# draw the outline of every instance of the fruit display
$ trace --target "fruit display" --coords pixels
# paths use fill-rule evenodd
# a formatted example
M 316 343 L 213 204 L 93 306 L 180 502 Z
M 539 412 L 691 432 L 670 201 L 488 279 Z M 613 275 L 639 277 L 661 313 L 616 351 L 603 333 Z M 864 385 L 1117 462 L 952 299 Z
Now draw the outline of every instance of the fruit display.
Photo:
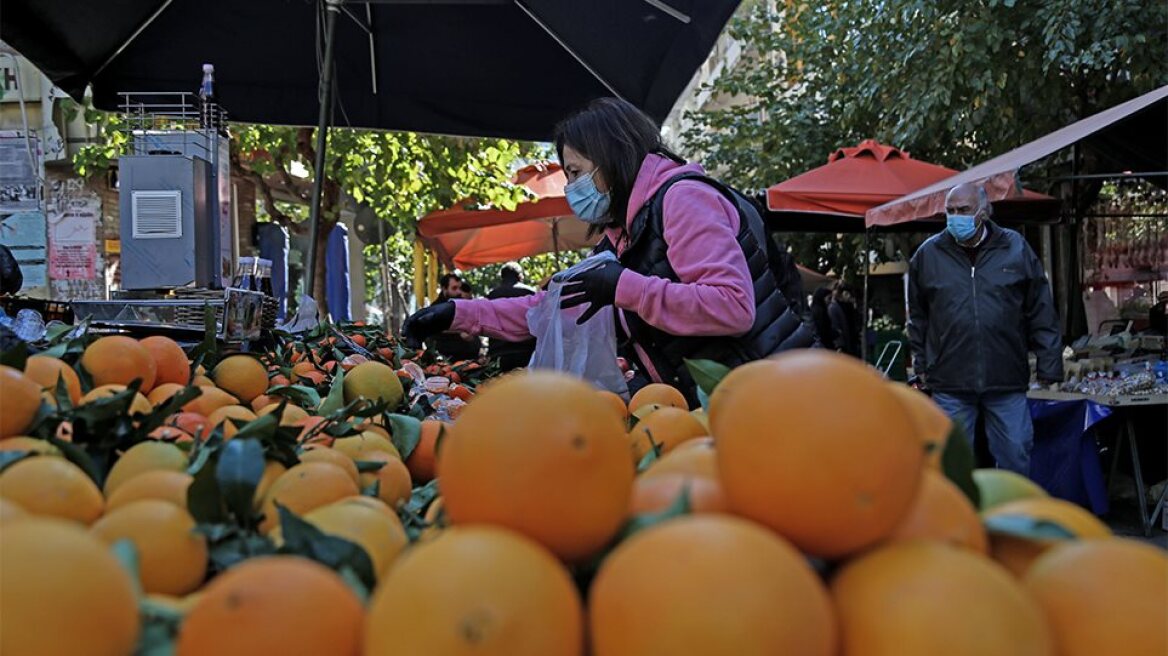
M 685 396 L 668 385 L 649 385 L 628 400 L 555 372 L 517 372 L 501 376 L 479 362 L 444 364 L 404 350 L 374 327 L 326 324 L 304 335 L 283 335 L 255 353 L 223 353 L 211 338 L 186 350 L 169 338 L 56 334 L 32 356 L 23 345 L 0 355 L 0 654 L 177 654 L 496 655 L 789 654 L 799 656 L 1168 654 L 1168 631 L 1156 631 L 1168 615 L 1168 558 L 1162 550 L 1116 537 L 1091 514 L 1008 472 L 972 469 L 968 442 L 926 396 L 885 379 L 857 360 L 826 351 L 795 351 L 728 371 L 711 362 L 690 362 L 703 407 L 688 408 Z

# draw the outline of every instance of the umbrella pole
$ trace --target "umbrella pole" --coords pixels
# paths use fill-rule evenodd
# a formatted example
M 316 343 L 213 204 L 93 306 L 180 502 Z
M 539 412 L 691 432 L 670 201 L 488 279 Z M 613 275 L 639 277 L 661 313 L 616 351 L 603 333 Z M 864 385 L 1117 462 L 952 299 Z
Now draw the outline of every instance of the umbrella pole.
M 861 310 L 862 319 L 861 352 L 862 359 L 866 362 L 868 359 L 868 344 L 867 333 L 869 325 L 868 307 L 869 287 L 869 281 L 871 268 L 870 245 L 870 237 L 871 231 L 865 228 L 864 237 L 864 250 L 863 257 L 864 271 Z
M 333 80 L 334 40 L 337 17 L 344 0 L 324 0 L 326 9 L 325 48 L 320 84 L 320 108 L 316 136 L 313 189 L 308 229 L 309 239 L 304 275 L 305 275 L 304 288 L 308 296 L 313 296 L 317 256 L 317 250 L 327 137 L 333 97 Z

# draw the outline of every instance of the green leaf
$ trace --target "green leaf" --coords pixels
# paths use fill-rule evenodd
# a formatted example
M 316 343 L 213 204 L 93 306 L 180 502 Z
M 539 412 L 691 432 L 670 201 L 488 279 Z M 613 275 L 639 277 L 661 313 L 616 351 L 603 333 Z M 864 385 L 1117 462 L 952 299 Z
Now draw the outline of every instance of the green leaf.
M 239 424 L 239 429 L 232 439 L 225 444 L 228 444 L 235 440 L 251 438 L 266 439 L 273 437 L 279 424 L 279 417 L 274 413 L 270 413 L 252 420 L 244 421 Z
M 433 500 L 440 495 L 440 492 L 437 478 L 421 486 L 413 489 L 410 498 L 405 504 L 404 509 L 408 512 L 419 515 L 423 513 Z
M 47 436 L 47 441 L 59 449 L 67 460 L 77 466 L 101 489 L 104 484 L 105 474 L 82 447 L 73 442 L 67 442 L 54 436 Z
M 277 503 L 283 544 L 279 549 L 279 553 L 298 555 L 317 561 L 338 572 L 345 568 L 351 569 L 367 590 L 372 590 L 377 582 L 371 560 L 366 551 L 354 542 L 333 535 L 327 534 Z
M 173 415 L 179 412 L 186 404 L 202 395 L 202 388 L 195 386 L 188 386 L 178 391 L 170 398 L 157 407 L 149 414 L 142 418 L 138 423 L 138 433 L 144 436 L 159 427 L 164 425 Z
M 391 435 L 391 441 L 403 460 L 407 458 L 412 454 L 420 440 L 421 428 L 421 422 L 416 418 L 406 415 L 390 413 L 386 415 Z
M 359 473 L 373 473 L 379 471 L 383 468 L 386 463 L 383 461 L 355 461 L 355 464 Z
M 960 425 L 954 421 L 953 427 L 945 443 L 941 458 L 941 468 L 946 477 L 958 487 L 969 499 L 975 508 L 980 507 L 980 492 L 973 478 L 972 474 L 975 467 L 975 456 L 969 441 Z
M 265 464 L 263 447 L 257 439 L 241 438 L 237 435 L 234 439 L 226 442 L 221 449 L 215 471 L 215 476 L 222 502 L 240 526 L 251 527 L 255 526 L 253 506 L 255 491 L 262 476 Z
M 0 474 L 10 466 L 15 463 L 22 460 L 39 454 L 33 451 L 0 451 Z
M 686 359 L 685 364 L 688 371 L 700 390 L 708 397 L 725 376 L 730 373 L 730 368 L 720 363 L 710 360 L 694 360 Z
M 321 405 L 321 398 L 319 392 L 315 389 L 311 387 L 303 385 L 283 385 L 270 388 L 266 393 L 271 396 L 277 396 L 286 398 L 295 404 L 303 408 L 315 408 Z
M 330 415 L 344 407 L 344 396 L 343 389 L 344 371 L 338 368 L 333 379 L 328 395 L 321 403 L 318 408 L 318 414 L 325 416 Z
M 20 371 L 24 371 L 27 360 L 29 356 L 28 347 L 27 343 L 23 341 L 17 341 L 15 345 L 8 349 L 0 352 L 0 364 L 11 367 Z
M 129 574 L 134 583 L 136 594 L 140 597 L 143 593 L 140 581 L 140 563 L 138 551 L 136 547 L 132 541 L 128 539 L 122 539 L 115 542 L 110 548 L 111 551 L 120 564 Z
M 1033 540 L 1065 540 L 1078 538 L 1075 534 L 1057 522 L 1023 515 L 1004 514 L 987 517 L 982 521 L 987 531 L 994 534 L 1004 535 Z
M 204 460 L 205 464 L 193 473 L 193 480 L 187 491 L 187 507 L 193 518 L 199 523 L 215 524 L 226 523 L 229 518 L 223 502 L 216 473 L 217 465 L 217 455 L 212 453 Z

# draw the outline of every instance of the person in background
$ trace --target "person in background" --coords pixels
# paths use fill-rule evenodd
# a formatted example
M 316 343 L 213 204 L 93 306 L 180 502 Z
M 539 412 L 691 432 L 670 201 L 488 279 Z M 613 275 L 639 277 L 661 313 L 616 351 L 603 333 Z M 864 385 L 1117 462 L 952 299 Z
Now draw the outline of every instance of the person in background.
M 7 246 L 0 244 L 0 294 L 13 295 L 18 294 L 23 285 L 23 275 L 18 262 Z
M 831 350 L 837 350 L 837 331 L 829 315 L 828 301 L 832 294 L 831 288 L 827 286 L 821 286 L 813 293 L 810 307 L 812 322 L 819 341 L 822 347 Z
M 684 365 L 686 359 L 710 359 L 731 367 L 791 348 L 812 346 L 814 332 L 789 306 L 778 285 L 758 209 L 703 173 L 700 165 L 686 162 L 664 146 L 658 126 L 640 110 L 621 98 L 599 98 L 558 124 L 553 138 L 567 181 L 564 194 L 575 215 L 591 225 L 591 233 L 602 237 L 594 253 L 611 252 L 616 258 L 565 280 L 560 307 L 583 309 L 576 321 L 585 322 L 603 308 L 614 306 L 619 356 L 626 357 L 638 372 L 629 385 L 632 392 L 651 381 L 672 384 L 696 405 L 697 387 Z M 402 330 L 408 344 L 449 328 L 511 341 L 531 339 L 525 313 L 543 297 L 538 294 L 517 298 L 466 300 L 425 309 L 408 318 Z
M 989 449 L 999 467 L 1029 476 L 1033 428 L 1026 395 L 1030 380 L 1029 351 L 1037 355 L 1037 381 L 1043 385 L 1063 381 L 1060 326 L 1045 273 L 1036 254 L 1019 233 L 999 226 L 991 220 L 992 208 L 983 187 L 965 183 L 950 190 L 946 200 L 946 230 L 924 241 L 909 262 L 909 337 L 915 372 L 934 393 L 933 400 L 961 427 L 972 442 L 978 417 L 984 418 Z
M 463 331 L 443 331 L 433 336 L 432 343 L 433 348 L 450 362 L 478 359 L 481 349 L 481 343 L 479 339 Z M 456 273 L 446 273 L 439 280 L 439 293 L 437 299 L 430 307 L 435 307 L 455 299 L 464 299 L 463 290 L 465 283 L 460 275 Z
M 1161 291 L 1157 296 L 1157 303 L 1149 308 L 1149 331 L 1163 336 L 1168 334 L 1168 291 Z
M 467 281 L 463 281 L 461 284 L 459 298 L 466 299 L 474 299 L 474 292 L 472 284 Z
M 501 371 L 508 371 L 525 366 L 530 360 L 535 347 L 535 339 L 512 342 L 491 337 L 488 341 L 488 359 L 498 359 Z M 523 282 L 523 270 L 517 262 L 506 262 L 500 271 L 500 284 L 488 293 L 487 299 L 520 298 L 534 295 L 537 291 Z
M 851 287 L 842 281 L 837 281 L 833 286 L 832 299 L 828 306 L 828 312 L 831 323 L 836 333 L 836 348 L 841 352 L 856 357 L 860 357 L 861 353 L 859 312 L 855 309 L 854 296 Z

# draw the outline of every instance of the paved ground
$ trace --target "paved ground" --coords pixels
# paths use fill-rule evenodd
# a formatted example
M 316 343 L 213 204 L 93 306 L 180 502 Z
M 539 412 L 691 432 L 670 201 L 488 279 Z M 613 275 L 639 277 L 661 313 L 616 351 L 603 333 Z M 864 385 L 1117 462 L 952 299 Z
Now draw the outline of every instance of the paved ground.
M 1138 539 L 1168 550 L 1168 533 L 1161 529 L 1159 516 L 1149 538 L 1144 536 L 1138 509 L 1133 500 L 1113 499 L 1110 513 L 1104 519 L 1116 535 Z

